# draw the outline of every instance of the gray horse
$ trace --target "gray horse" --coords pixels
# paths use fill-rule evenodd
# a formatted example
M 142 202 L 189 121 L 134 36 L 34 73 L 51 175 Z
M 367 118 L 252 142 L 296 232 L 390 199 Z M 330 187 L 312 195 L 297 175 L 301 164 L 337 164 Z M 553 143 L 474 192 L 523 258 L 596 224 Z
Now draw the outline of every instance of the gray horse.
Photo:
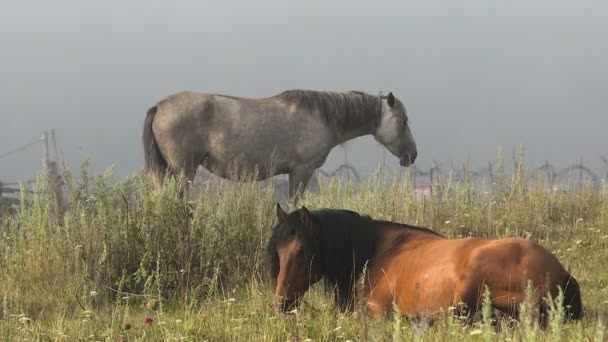
M 305 90 L 288 90 L 272 97 L 262 98 L 241 98 L 223 95 L 192 92 L 181 92 L 167 97 L 148 110 L 144 125 L 143 136 L 146 170 L 153 175 L 159 186 L 166 174 L 183 174 L 187 180 L 192 180 L 199 164 L 224 179 L 239 180 L 238 173 L 233 172 L 234 166 L 254 173 L 257 180 L 263 180 L 278 174 L 289 174 L 290 198 L 303 191 L 315 169 L 321 167 L 332 148 L 354 138 L 370 134 L 400 160 L 400 164 L 405 167 L 413 163 L 417 155 L 417 147 L 409 127 L 405 106 L 391 93 L 386 96 L 377 96 L 358 91 L 337 92 Z

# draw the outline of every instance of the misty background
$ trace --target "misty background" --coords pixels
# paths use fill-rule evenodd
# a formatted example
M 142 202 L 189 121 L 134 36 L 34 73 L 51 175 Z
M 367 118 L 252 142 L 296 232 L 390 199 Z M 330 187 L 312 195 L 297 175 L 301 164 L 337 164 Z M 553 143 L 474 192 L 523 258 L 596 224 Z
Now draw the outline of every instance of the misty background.
M 391 91 L 406 104 L 419 152 L 416 167 L 428 170 L 433 161 L 461 163 L 468 160 L 474 165 L 485 165 L 495 158 L 500 144 L 510 160 L 513 146 L 524 145 L 527 165 L 536 166 L 547 160 L 559 167 L 583 161 L 602 175 L 607 166 L 599 158 L 608 153 L 606 146 L 608 80 L 607 1 L 561 1 L 547 0 L 496 2 L 482 1 L 277 1 L 97 1 L 2 1 L 0 14 L 0 154 L 39 138 L 44 131 L 54 127 L 65 161 L 75 169 L 88 155 L 96 172 L 114 165 L 118 176 L 130 175 L 143 167 L 142 128 L 146 110 L 166 96 L 184 89 L 246 97 L 270 96 L 290 88 L 330 90 L 358 89 L 371 93 Z M 9 181 L 32 178 L 42 165 L 43 147 L 39 143 L 22 152 L 0 158 L 0 180 Z M 362 175 L 372 172 L 383 160 L 382 148 L 370 135 L 347 144 L 348 160 Z M 336 146 L 323 168 L 331 171 L 344 162 L 344 148 Z M 396 167 L 398 160 L 386 151 L 386 163 Z

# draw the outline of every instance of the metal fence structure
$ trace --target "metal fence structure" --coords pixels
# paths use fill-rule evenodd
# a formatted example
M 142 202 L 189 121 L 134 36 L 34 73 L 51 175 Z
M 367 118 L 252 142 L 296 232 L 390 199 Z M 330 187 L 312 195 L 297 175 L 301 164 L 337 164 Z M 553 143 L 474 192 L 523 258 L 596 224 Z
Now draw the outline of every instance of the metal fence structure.
M 473 183 L 484 181 L 488 184 L 493 184 L 499 171 L 496 163 L 489 162 L 486 167 L 476 168 L 472 168 L 466 163 L 456 167 L 453 163 L 447 165 L 434 162 L 432 167 L 426 168 L 422 168 L 416 165 L 408 169 L 404 169 L 403 173 L 409 173 L 415 186 L 428 186 L 436 183 L 436 181 L 450 179 L 456 182 L 462 182 L 467 180 Z M 546 161 L 538 167 L 524 169 L 524 174 L 528 181 L 536 181 L 541 178 L 549 185 L 564 185 L 568 184 L 573 186 L 580 187 L 588 183 L 599 188 L 601 181 L 608 181 L 608 161 L 603 157 L 600 158 L 606 163 L 606 171 L 600 174 L 593 170 L 582 162 L 577 163 L 563 168 L 558 168 Z M 316 170 L 316 178 L 324 177 L 329 178 L 336 176 L 352 180 L 356 183 L 362 181 L 362 177 L 355 167 L 347 163 L 339 165 L 334 171 Z M 510 176 L 514 171 L 506 172 L 506 176 Z
M 44 146 L 43 165 L 48 174 L 51 189 L 58 194 L 57 198 L 61 198 L 60 194 L 62 185 L 60 172 L 58 163 L 51 160 L 50 156 L 49 143 L 53 145 L 56 159 L 57 157 L 57 148 L 54 128 L 49 131 L 44 131 L 40 138 L 31 141 L 10 150 L 0 153 L 0 160 L 18 153 L 22 153 L 32 147 L 40 144 Z M 13 207 L 20 204 L 19 196 L 22 190 L 21 184 L 29 187 L 35 183 L 34 179 L 23 180 L 19 182 L 13 181 L 8 182 L 0 180 L 0 209 Z M 26 187 L 27 192 L 32 190 Z
M 437 181 L 449 179 L 456 182 L 468 181 L 475 184 L 485 183 L 491 187 L 500 171 L 497 163 L 489 162 L 485 167 L 471 168 L 469 162 L 457 166 L 453 163 L 443 163 L 434 162 L 430 168 L 422 168 L 416 165 L 406 169 L 396 169 L 398 177 L 407 174 L 412 178 L 414 189 L 422 194 L 430 193 Z M 564 168 L 558 168 L 546 161 L 541 165 L 531 169 L 526 169 L 525 175 L 528 181 L 537 181 L 542 178 L 546 186 L 573 189 L 580 188 L 587 184 L 599 189 L 603 180 L 608 182 L 608 158 L 600 155 L 600 160 L 605 166 L 605 172 L 599 173 L 589 167 L 581 160 L 577 163 Z M 0 153 L 0 159 L 19 153 L 39 144 L 44 146 L 43 164 L 51 181 L 51 188 L 55 190 L 59 199 L 61 198 L 62 188 L 61 175 L 58 163 L 50 159 L 49 146 L 51 142 L 57 159 L 57 149 L 54 129 L 44 133 L 40 138 L 26 143 L 10 150 Z M 362 177 L 355 167 L 349 163 L 347 149 L 344 148 L 344 162 L 332 171 L 318 169 L 307 186 L 311 190 L 316 190 L 319 179 L 337 177 L 351 181 L 355 184 L 362 182 Z M 0 207 L 19 205 L 20 182 L 4 182 L 0 177 Z M 279 176 L 269 180 L 275 184 L 275 189 L 280 192 L 287 192 L 288 186 L 288 180 L 286 176 Z M 204 171 L 197 174 L 198 182 L 212 181 L 215 177 Z M 29 185 L 34 184 L 34 180 L 30 179 L 20 183 Z M 384 148 L 382 165 L 386 165 Z M 515 161 L 514 170 L 518 167 Z M 381 170 L 387 170 L 386 166 Z
M 528 182 L 536 182 L 542 179 L 547 186 L 556 187 L 580 188 L 587 184 L 592 184 L 590 185 L 599 190 L 602 180 L 608 180 L 608 162 L 602 157 L 600 158 L 606 163 L 606 170 L 604 174 L 599 174 L 586 165 L 582 160 L 578 163 L 562 168 L 558 168 L 546 161 L 538 167 L 524 169 L 523 174 Z M 435 184 L 436 180 L 449 178 L 455 181 L 463 181 L 467 180 L 473 183 L 477 183 L 483 181 L 487 184 L 493 184 L 498 173 L 497 164 L 490 161 L 486 167 L 472 169 L 466 163 L 457 168 L 456 166 L 447 167 L 435 162 L 433 166 L 427 169 L 421 169 L 415 166 L 411 172 L 415 185 L 430 185 Z M 513 173 L 513 171 L 507 174 L 507 176 Z

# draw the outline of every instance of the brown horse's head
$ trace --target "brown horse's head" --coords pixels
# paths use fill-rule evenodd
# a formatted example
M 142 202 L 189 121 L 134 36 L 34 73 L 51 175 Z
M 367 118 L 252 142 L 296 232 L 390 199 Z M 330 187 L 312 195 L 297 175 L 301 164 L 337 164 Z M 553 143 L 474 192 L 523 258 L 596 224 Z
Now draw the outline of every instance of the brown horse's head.
M 319 253 L 319 227 L 311 213 L 305 207 L 288 215 L 277 203 L 277 213 L 278 223 L 275 227 L 268 246 L 268 250 L 271 266 L 271 276 L 276 280 L 275 301 L 285 312 L 297 307 L 301 298 L 311 285 L 319 281 L 323 275 Z

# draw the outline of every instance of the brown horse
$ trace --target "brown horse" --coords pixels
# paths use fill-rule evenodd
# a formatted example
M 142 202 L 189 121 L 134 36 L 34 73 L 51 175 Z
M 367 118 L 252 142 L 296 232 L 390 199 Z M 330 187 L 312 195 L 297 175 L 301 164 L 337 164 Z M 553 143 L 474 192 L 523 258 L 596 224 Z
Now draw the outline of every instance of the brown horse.
M 303 208 L 288 214 L 277 204 L 278 223 L 268 245 L 272 276 L 276 281 L 275 299 L 285 311 L 295 307 L 311 285 L 324 278 L 328 289 L 333 289 L 337 303 L 344 310 L 354 308 L 354 289 L 362 274 L 365 274 L 363 293 L 369 314 L 378 315 L 390 311 L 394 302 L 400 313 L 410 317 L 432 317 L 448 307 L 468 307 L 468 317 L 472 319 L 478 311 L 485 286 L 489 289 L 492 307 L 510 315 L 517 316 L 519 305 L 524 301 L 526 284 L 531 281 L 534 289 L 533 295 L 543 314 L 547 310 L 542 298 L 557 298 L 560 287 L 565 295 L 563 303 L 567 319 L 579 319 L 582 315 L 581 295 L 577 281 L 567 272 L 554 255 L 541 246 L 529 240 L 514 238 L 496 240 L 479 238 L 449 239 L 431 230 L 392 222 L 374 220 L 351 211 L 326 209 L 311 212 Z

